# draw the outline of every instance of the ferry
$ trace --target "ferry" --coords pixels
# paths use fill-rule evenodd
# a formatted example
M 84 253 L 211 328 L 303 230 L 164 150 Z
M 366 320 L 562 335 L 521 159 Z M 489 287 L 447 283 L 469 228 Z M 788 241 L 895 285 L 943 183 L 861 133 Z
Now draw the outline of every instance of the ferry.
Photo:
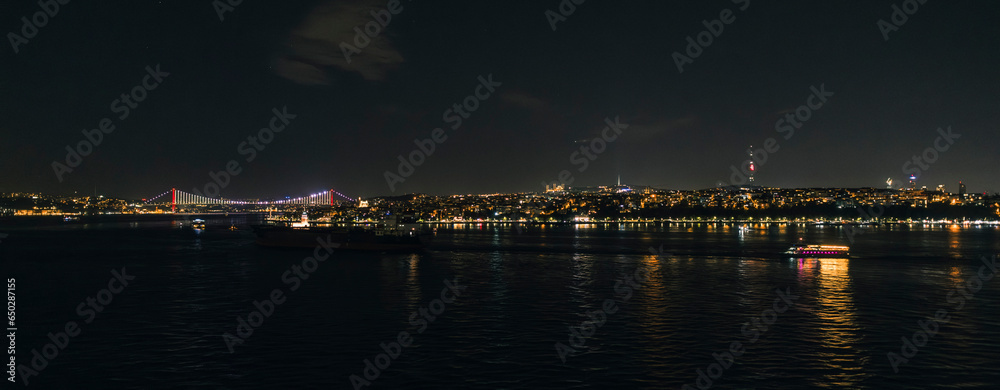
M 200 230 L 205 229 L 205 221 L 201 219 L 195 219 L 192 221 L 192 225 L 191 225 L 193 229 Z
M 420 228 L 415 224 L 399 223 L 398 219 L 394 216 L 372 228 L 319 227 L 310 225 L 305 215 L 302 222 L 285 225 L 256 225 L 251 226 L 257 238 L 256 243 L 261 246 L 310 248 L 319 245 L 321 241 L 337 244 L 337 250 L 372 251 L 415 251 L 424 248 L 433 237 L 433 233 Z
M 794 244 L 783 254 L 795 257 L 837 257 L 839 258 L 848 257 L 850 248 L 848 246 L 826 245 L 816 245 Z

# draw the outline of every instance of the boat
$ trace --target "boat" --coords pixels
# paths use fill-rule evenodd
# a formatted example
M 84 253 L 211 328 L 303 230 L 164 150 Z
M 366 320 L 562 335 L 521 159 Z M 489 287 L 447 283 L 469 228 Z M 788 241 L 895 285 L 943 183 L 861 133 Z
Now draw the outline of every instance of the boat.
M 433 236 L 432 232 L 425 231 L 415 224 L 400 224 L 396 218 L 390 218 L 384 223 L 378 224 L 373 227 L 330 227 L 306 225 L 305 221 L 288 225 L 251 225 L 258 245 L 271 247 L 314 248 L 324 243 L 337 245 L 336 250 L 369 251 L 411 251 L 421 249 L 427 245 Z
M 205 221 L 201 219 L 194 219 L 191 226 L 193 229 L 200 230 L 205 229 Z
M 850 248 L 848 246 L 828 245 L 817 245 L 795 244 L 783 253 L 793 257 L 830 257 L 843 258 L 848 257 Z

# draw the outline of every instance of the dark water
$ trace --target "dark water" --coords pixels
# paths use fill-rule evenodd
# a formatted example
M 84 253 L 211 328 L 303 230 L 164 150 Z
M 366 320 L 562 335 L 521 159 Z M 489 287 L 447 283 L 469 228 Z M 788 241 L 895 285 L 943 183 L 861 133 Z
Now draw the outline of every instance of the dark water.
M 952 293 L 980 270 L 982 256 L 1000 253 L 1000 233 L 994 228 L 900 226 L 870 230 L 855 237 L 851 259 L 783 259 L 775 254 L 799 236 L 815 242 L 847 243 L 842 228 L 763 225 L 742 233 L 732 227 L 694 224 L 539 227 L 520 231 L 504 225 L 440 228 L 434 246 L 419 254 L 335 253 L 315 268 L 294 292 L 281 275 L 313 252 L 257 248 L 249 232 L 223 229 L 248 220 L 216 218 L 199 240 L 174 222 L 115 222 L 55 226 L 3 226 L 0 250 L 5 278 L 16 277 L 18 363 L 29 367 L 33 352 L 50 342 L 46 334 L 63 332 L 68 321 L 76 322 L 81 332 L 28 383 L 31 388 L 237 389 L 352 388 L 350 375 L 364 379 L 365 359 L 372 361 L 405 330 L 412 340 L 365 389 L 644 388 L 697 388 L 698 370 L 707 373 L 700 385 L 720 389 L 870 388 L 875 389 L 997 389 L 1000 378 L 1000 280 L 987 280 L 976 293 Z M 237 317 L 244 318 L 276 288 L 286 299 L 231 354 L 222 334 L 237 334 Z M 76 306 L 107 286 L 112 272 L 124 268 L 134 279 L 88 324 Z M 943 309 L 950 318 L 921 346 L 894 372 L 887 353 L 901 353 L 902 337 L 912 338 L 921 321 L 932 317 Z M 616 308 L 590 336 L 571 345 L 569 327 L 579 325 L 611 298 Z M 429 307 L 441 311 L 420 334 L 410 314 Z M 736 341 L 743 351 L 728 368 L 710 367 Z M 439 301 L 447 279 L 465 287 L 450 304 Z M 627 290 L 626 276 L 638 273 L 649 278 Z M 556 342 L 578 351 L 561 360 Z M 782 302 L 777 289 L 794 295 Z

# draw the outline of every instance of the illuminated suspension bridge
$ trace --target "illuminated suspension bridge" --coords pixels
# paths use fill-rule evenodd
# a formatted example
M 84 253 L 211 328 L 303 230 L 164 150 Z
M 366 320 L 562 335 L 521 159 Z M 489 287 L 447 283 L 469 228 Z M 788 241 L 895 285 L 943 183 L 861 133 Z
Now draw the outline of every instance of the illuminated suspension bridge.
M 145 204 L 169 204 L 173 207 L 180 205 L 281 205 L 327 206 L 333 206 L 336 200 L 345 199 L 353 202 L 357 200 L 332 189 L 322 192 L 300 197 L 274 200 L 248 200 L 216 198 L 190 193 L 173 188 L 152 198 L 144 199 Z

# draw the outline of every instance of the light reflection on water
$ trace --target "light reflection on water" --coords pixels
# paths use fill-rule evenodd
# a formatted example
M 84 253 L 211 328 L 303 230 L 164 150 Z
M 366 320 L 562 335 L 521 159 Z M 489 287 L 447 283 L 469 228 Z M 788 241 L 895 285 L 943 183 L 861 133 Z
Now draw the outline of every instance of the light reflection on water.
M 861 329 L 858 323 L 849 271 L 850 260 L 846 258 L 826 258 L 814 260 L 819 264 L 819 276 L 817 296 L 819 307 L 815 313 L 819 320 L 817 330 L 821 335 L 825 352 L 818 355 L 829 370 L 835 372 L 818 379 L 814 384 L 816 387 L 851 388 L 855 387 L 867 376 L 863 369 L 869 358 L 859 347 L 861 339 Z

